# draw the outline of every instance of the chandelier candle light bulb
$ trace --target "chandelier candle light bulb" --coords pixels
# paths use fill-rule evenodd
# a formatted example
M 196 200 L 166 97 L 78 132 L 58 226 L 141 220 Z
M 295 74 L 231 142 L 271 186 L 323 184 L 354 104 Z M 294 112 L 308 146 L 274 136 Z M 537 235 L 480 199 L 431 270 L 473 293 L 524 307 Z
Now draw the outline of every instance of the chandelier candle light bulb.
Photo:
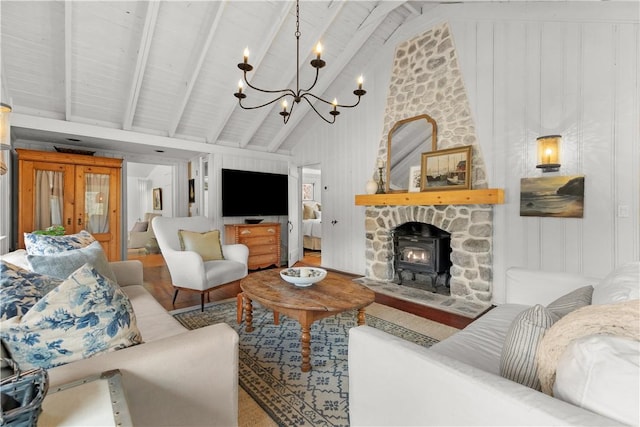
M 281 104 L 282 106 L 282 110 L 279 114 L 285 118 L 291 113 L 287 112 L 288 104 L 286 100 L 287 99 L 283 100 Z
M 339 115 L 340 113 L 337 109 L 338 105 L 339 105 L 336 98 L 335 97 L 332 103 L 333 107 L 333 110 L 329 112 L 334 118 L 335 120 L 335 116 Z

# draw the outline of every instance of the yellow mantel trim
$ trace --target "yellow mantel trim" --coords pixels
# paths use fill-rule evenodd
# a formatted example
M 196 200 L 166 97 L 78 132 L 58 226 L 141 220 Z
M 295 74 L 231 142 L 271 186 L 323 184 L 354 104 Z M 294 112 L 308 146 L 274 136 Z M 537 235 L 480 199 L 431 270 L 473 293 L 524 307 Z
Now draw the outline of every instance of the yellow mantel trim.
M 383 194 L 361 195 L 355 195 L 355 205 L 364 206 L 396 206 L 435 205 L 459 205 L 482 204 L 504 204 L 504 189 L 493 189 L 457 190 L 452 191 L 408 192 Z

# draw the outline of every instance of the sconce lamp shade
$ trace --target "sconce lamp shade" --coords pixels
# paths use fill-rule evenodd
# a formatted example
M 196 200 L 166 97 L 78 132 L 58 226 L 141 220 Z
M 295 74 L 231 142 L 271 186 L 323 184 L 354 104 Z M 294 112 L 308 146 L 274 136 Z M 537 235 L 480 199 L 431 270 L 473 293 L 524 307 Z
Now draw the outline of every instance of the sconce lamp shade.
M 0 103 L 0 149 L 5 150 L 10 149 L 10 122 L 9 118 L 12 108 L 8 105 L 4 103 Z
M 547 136 L 542 136 L 537 138 L 537 155 L 538 163 L 536 167 L 542 169 L 542 172 L 554 172 L 558 171 L 560 167 L 559 158 L 559 151 L 561 138 L 561 135 L 549 135 Z

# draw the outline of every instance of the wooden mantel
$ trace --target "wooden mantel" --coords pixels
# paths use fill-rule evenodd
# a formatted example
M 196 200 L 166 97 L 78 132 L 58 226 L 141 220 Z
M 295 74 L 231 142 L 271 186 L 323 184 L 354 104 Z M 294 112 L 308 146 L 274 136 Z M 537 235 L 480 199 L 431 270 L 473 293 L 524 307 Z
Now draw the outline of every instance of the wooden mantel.
M 427 206 L 432 205 L 459 205 L 482 204 L 504 204 L 504 189 L 492 189 L 459 190 L 449 191 L 410 192 L 364 195 L 355 195 L 355 204 L 362 206 L 406 206 L 423 205 Z

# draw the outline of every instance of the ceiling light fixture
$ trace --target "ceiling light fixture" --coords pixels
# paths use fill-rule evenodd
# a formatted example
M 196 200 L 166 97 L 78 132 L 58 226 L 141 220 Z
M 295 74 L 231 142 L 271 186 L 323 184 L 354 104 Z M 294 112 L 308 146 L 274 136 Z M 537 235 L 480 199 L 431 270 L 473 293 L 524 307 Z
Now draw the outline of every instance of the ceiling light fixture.
M 248 48 L 244 50 L 243 61 L 236 66 L 243 71 L 243 80 L 239 80 L 238 90 L 234 95 L 238 100 L 239 106 L 244 109 L 248 110 L 261 108 L 282 100 L 282 110 L 279 114 L 283 117 L 284 124 L 286 124 L 291 116 L 295 105 L 300 103 L 303 98 L 317 114 L 321 118 L 326 122 L 332 124 L 340 113 L 337 108 L 352 108 L 358 105 L 362 96 L 366 94 L 366 90 L 362 89 L 363 79 L 361 75 L 358 80 L 358 88 L 352 92 L 358 97 L 356 104 L 348 105 L 338 104 L 337 99 L 335 99 L 331 102 L 311 93 L 318 80 L 319 70 L 325 66 L 326 62 L 321 59 L 322 45 L 318 43 L 316 49 L 316 58 L 310 61 L 311 66 L 316 69 L 316 74 L 312 85 L 307 89 L 300 89 L 300 78 L 299 74 L 300 50 L 299 9 L 299 0 L 296 0 L 296 32 L 295 32 L 297 51 L 296 52 L 296 90 L 291 89 L 269 90 L 262 89 L 252 85 L 247 78 L 247 73 L 253 70 L 253 66 L 248 63 L 248 59 L 249 53 Z M 243 91 L 244 84 L 253 89 L 265 93 L 279 94 L 276 98 L 263 104 L 249 107 L 243 105 L 242 102 L 247 96 Z M 326 118 L 323 114 L 318 111 L 310 98 L 320 101 L 333 107 L 329 112 L 331 119 Z M 291 97 L 293 102 L 289 108 L 286 97 Z

